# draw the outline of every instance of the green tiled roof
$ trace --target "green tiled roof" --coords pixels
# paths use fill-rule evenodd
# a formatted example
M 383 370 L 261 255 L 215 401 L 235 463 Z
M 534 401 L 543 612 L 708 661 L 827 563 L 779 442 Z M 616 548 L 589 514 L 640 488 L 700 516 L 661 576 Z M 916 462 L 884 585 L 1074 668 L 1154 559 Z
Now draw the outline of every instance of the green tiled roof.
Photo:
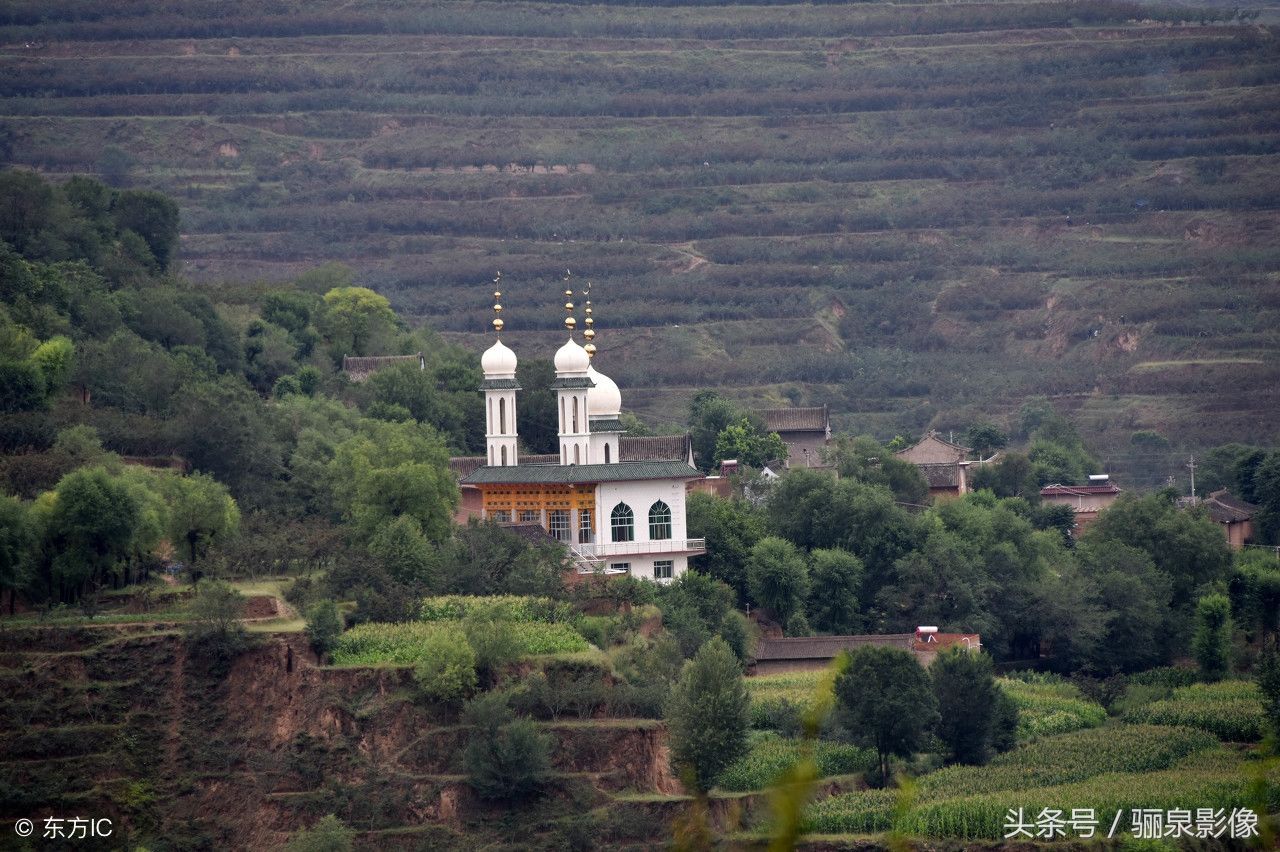
M 461 484 L 540 484 L 544 483 L 571 484 L 662 479 L 694 479 L 702 475 L 683 461 L 653 461 L 649 462 L 621 462 L 612 464 L 484 466 L 476 469 L 461 480 Z
M 584 376 L 580 377 L 565 377 L 555 379 L 551 386 L 552 389 L 567 389 L 590 388 L 596 385 L 589 377 Z
M 515 379 L 485 379 L 482 384 L 482 390 L 519 390 L 521 389 L 518 383 Z
M 609 432 L 625 432 L 626 428 L 620 420 L 613 419 L 607 420 L 599 420 L 591 421 L 590 426 L 590 431 L 594 433 Z

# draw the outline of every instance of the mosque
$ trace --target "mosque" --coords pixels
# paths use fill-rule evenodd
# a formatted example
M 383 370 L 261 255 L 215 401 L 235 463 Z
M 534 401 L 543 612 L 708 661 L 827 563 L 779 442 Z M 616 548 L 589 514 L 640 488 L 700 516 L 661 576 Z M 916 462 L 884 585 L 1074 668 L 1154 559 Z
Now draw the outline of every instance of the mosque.
M 481 357 L 486 423 L 486 456 L 458 472 L 465 499 L 470 490 L 482 517 L 504 524 L 535 524 L 568 547 L 580 572 L 603 571 L 667 583 L 687 571 L 689 558 L 705 552 L 705 540 L 686 538 L 686 495 L 690 484 L 703 476 L 694 468 L 686 439 L 676 439 L 681 447 L 657 452 L 646 450 L 668 439 L 628 439 L 621 419 L 621 393 L 615 382 L 595 368 L 594 322 L 590 299 L 584 303 L 584 345 L 577 343 L 572 290 L 565 290 L 568 339 L 554 355 L 560 454 L 522 459 L 519 454 L 517 356 L 502 340 L 501 291 L 495 291 L 493 328 L 498 339 Z

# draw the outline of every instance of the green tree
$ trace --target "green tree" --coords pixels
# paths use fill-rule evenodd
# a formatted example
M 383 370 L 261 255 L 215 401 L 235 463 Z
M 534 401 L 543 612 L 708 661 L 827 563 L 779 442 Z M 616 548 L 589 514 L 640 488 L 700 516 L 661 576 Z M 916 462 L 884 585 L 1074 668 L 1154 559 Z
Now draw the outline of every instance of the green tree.
M 323 661 L 334 649 L 344 629 L 344 617 L 334 601 L 328 599 L 317 602 L 306 611 L 306 633 L 313 648 Z
M 1173 586 L 1173 606 L 1190 611 L 1200 589 L 1208 585 L 1228 580 L 1231 567 L 1231 552 L 1218 525 L 1200 511 L 1185 511 L 1175 505 L 1173 492 L 1167 490 L 1144 496 L 1125 494 L 1100 515 L 1082 536 L 1082 540 L 1115 541 L 1143 550 L 1150 555 L 1156 567 L 1169 578 Z
M 1033 502 L 1040 502 L 1040 486 L 1033 463 L 1023 453 L 1009 452 L 995 463 L 970 467 L 972 479 L 971 485 L 974 490 L 990 490 L 998 497 L 1021 497 Z
M 463 754 L 463 764 L 471 787 L 483 798 L 492 800 L 515 801 L 527 798 L 540 790 L 545 784 L 551 769 L 550 755 L 553 741 L 549 735 L 539 732 L 531 721 L 515 718 L 502 693 L 491 692 L 480 695 L 467 706 L 463 720 L 474 729 Z
M 399 328 L 399 321 L 386 298 L 369 289 L 361 287 L 340 287 L 329 290 L 323 297 L 323 306 L 317 325 L 329 344 L 330 352 L 336 364 L 340 364 L 343 355 L 362 356 L 376 354 L 390 354 L 393 339 Z
M 140 507 L 136 496 L 124 483 L 100 468 L 78 470 L 66 475 L 58 484 L 55 499 L 45 529 L 48 546 L 53 556 L 50 575 L 46 577 L 48 593 L 52 596 L 59 593 L 64 600 L 76 600 L 89 584 L 100 584 L 108 580 L 130 554 L 140 516 Z
M 34 537 L 26 506 L 17 498 L 0 494 L 0 589 L 8 593 L 10 615 L 14 614 L 17 594 L 29 581 L 27 564 L 34 541 Z
M 45 406 L 46 396 L 46 382 L 38 366 L 30 362 L 7 360 L 0 360 L 0 412 L 14 412 L 38 410 Z
M 1084 667 L 1102 676 L 1123 672 L 1140 671 L 1162 663 L 1168 659 L 1171 643 L 1165 640 L 1170 631 L 1170 603 L 1172 596 L 1172 585 L 1168 577 L 1158 570 L 1146 552 L 1114 541 L 1098 542 L 1086 536 L 1077 551 L 1081 569 L 1091 588 L 1092 611 L 1098 615 L 1090 620 L 1099 632 L 1076 637 L 1077 659 Z
M 691 402 L 689 424 L 694 457 L 700 469 L 705 471 L 711 470 L 716 460 L 717 441 L 725 428 L 739 421 L 746 415 L 736 404 L 713 391 L 706 390 L 696 393 Z
M 734 459 L 751 468 L 760 468 L 775 461 L 785 461 L 787 457 L 787 449 L 778 434 L 765 432 L 747 418 L 743 417 L 737 421 L 728 425 L 720 432 L 715 441 L 714 456 L 715 461 L 720 462 L 729 459 Z
M 420 525 L 413 517 L 402 515 L 379 529 L 369 543 L 369 554 L 381 562 L 390 576 L 396 581 L 420 589 L 423 595 L 439 587 L 439 557 L 423 535 Z
M 1262 651 L 1256 667 L 1255 679 L 1263 696 L 1274 733 L 1280 734 L 1280 649 L 1270 645 Z
M 458 496 L 456 480 L 448 466 L 448 451 L 432 427 L 414 423 L 391 423 L 363 421 L 359 432 L 338 445 L 329 468 L 334 494 L 345 513 L 362 535 L 370 538 L 380 527 L 405 514 L 416 521 L 429 542 L 441 542 L 448 536 Z
M 850 479 L 871 485 L 881 485 L 892 491 L 897 501 L 910 504 L 922 504 L 928 501 L 929 487 L 917 466 L 897 457 L 888 449 L 870 437 L 841 435 L 824 453 L 828 462 L 835 465 L 841 479 Z
M 1008 445 L 1008 437 L 998 426 L 988 421 L 982 421 L 970 425 L 966 431 L 964 440 L 979 458 L 986 458 L 996 451 Z
M 809 591 L 808 566 L 796 547 L 784 539 L 776 537 L 763 538 L 752 548 L 747 565 L 748 582 L 752 597 L 759 605 L 768 609 L 789 629 L 797 618 L 802 618 Z
M 420 694 L 428 700 L 448 703 L 462 700 L 477 687 L 476 656 L 461 630 L 442 630 L 428 637 L 423 643 L 423 655 L 415 669 L 415 681 Z
M 225 581 L 208 579 L 198 583 L 195 596 L 190 605 L 190 619 L 184 628 L 194 655 L 204 659 L 215 674 L 224 674 L 246 645 L 248 637 L 241 620 L 244 615 L 246 603 L 244 596 Z
M 808 621 L 816 630 L 833 634 L 852 634 L 862 626 L 859 598 L 864 571 L 863 562 L 854 555 L 838 548 L 816 550 L 812 552 L 809 574 L 811 580 L 807 607 Z
M 1225 595 L 1215 594 L 1200 598 L 1196 610 L 1196 627 L 1192 642 L 1192 652 L 1200 669 L 1202 678 L 1208 681 L 1218 681 L 1230 671 L 1230 660 L 1232 625 L 1229 600 Z
M 65 387 L 71 376 L 73 370 L 74 346 L 69 338 L 62 336 L 56 336 L 41 343 L 31 355 L 31 362 L 37 366 L 44 380 L 46 394 L 52 395 Z
M 892 756 L 908 757 L 924 745 L 937 720 L 936 701 L 926 672 L 909 652 L 889 647 L 863 647 L 853 652 L 844 671 L 836 680 L 835 692 L 840 719 L 858 744 L 875 749 L 878 755 L 879 782 L 883 787 L 890 781 L 890 760 Z
M 1263 509 L 1254 520 L 1258 531 L 1257 537 L 1260 541 L 1270 544 L 1280 544 L 1280 449 L 1270 451 L 1258 464 L 1250 477 L 1253 498 Z
M 1238 623 L 1249 633 L 1259 638 L 1264 646 L 1275 642 L 1280 630 L 1280 563 L 1269 553 L 1253 548 L 1238 555 L 1235 571 L 1229 585 L 1233 613 Z
M 160 489 L 168 503 L 169 532 L 172 542 L 183 547 L 185 557 L 193 564 L 204 556 L 211 547 L 233 537 L 239 529 L 240 513 L 237 505 L 223 485 L 207 474 L 195 473 L 188 476 L 165 475 L 159 480 Z
M 122 231 L 132 231 L 142 238 L 155 261 L 157 270 L 162 271 L 168 268 L 178 241 L 179 233 L 179 213 L 177 204 L 162 193 L 145 190 L 124 190 L 116 196 L 113 206 L 113 213 L 117 227 Z
M 691 569 L 674 582 L 657 589 L 657 602 L 662 612 L 664 627 L 676 640 L 684 657 L 691 657 L 713 636 L 721 637 L 741 660 L 747 656 L 746 638 L 735 618 L 733 591 L 724 583 Z
M 334 815 L 329 814 L 315 822 L 311 828 L 297 831 L 285 847 L 285 852 L 350 852 L 354 849 L 355 839 L 355 832 Z
M 966 764 L 984 764 L 989 760 L 993 747 L 1000 691 L 996 685 L 991 657 L 985 653 L 975 653 L 963 648 L 955 647 L 942 652 L 931 666 L 930 674 L 939 713 L 937 733 L 947 751 L 949 761 Z
M 672 691 L 666 714 L 671 740 L 671 760 L 673 768 L 691 781 L 693 787 L 704 792 L 711 788 L 722 770 L 747 752 L 748 699 L 739 662 L 727 644 L 719 638 L 713 638 L 700 649 L 693 659 L 686 663 Z
M 759 512 L 746 501 L 720 498 L 709 494 L 695 493 L 689 495 L 686 505 L 687 524 L 690 536 L 706 538 L 706 553 L 693 558 L 692 567 L 699 572 L 726 583 L 736 592 L 739 603 L 745 602 L 749 595 L 746 566 L 751 549 L 765 534 L 764 522 Z
M 1001 688 L 997 687 L 993 714 L 991 746 L 997 753 L 1003 753 L 1011 750 L 1017 746 L 1017 733 L 1019 721 L 1019 710 L 1018 706 L 1011 696 Z

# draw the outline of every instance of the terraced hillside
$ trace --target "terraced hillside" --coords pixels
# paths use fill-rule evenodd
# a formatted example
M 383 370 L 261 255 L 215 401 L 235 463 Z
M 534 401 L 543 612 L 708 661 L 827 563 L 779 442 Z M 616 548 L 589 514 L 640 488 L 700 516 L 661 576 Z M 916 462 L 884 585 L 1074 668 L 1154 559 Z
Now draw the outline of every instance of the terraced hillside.
M 603 365 L 627 390 L 627 404 L 657 422 L 676 420 L 692 389 L 722 384 L 749 401 L 831 402 L 840 424 L 886 436 L 927 427 L 961 428 L 978 414 L 1007 415 L 1030 394 L 1049 394 L 1070 410 L 1113 469 L 1172 465 L 1134 452 L 1131 433 L 1153 427 L 1181 449 L 1233 439 L 1274 441 L 1280 400 L 1280 133 L 1280 41 L 1264 17 L 1102 0 L 792 5 L 468 2 L 252 2 L 16 0 L 0 11 L 0 158 L 52 173 L 87 171 L 172 192 L 183 201 L 185 273 L 198 280 L 285 279 L 321 262 L 342 261 L 408 311 L 478 346 L 493 270 L 504 271 L 511 330 L 535 328 L 547 354 L 556 334 L 558 281 L 566 267 L 595 282 Z

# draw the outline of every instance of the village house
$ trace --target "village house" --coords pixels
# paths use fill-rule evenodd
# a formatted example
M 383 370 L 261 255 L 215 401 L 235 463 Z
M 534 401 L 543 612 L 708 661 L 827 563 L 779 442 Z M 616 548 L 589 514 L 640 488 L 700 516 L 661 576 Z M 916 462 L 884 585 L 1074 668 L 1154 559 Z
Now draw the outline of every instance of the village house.
M 1254 533 L 1253 517 L 1260 511 L 1260 507 L 1230 495 L 1226 489 L 1220 489 L 1201 499 L 1182 498 L 1178 501 L 1181 506 L 1195 505 L 1203 508 L 1211 519 L 1219 524 L 1230 547 L 1239 550 L 1252 540 Z
M 759 675 L 822 670 L 840 653 L 864 647 L 891 647 L 911 652 L 922 665 L 927 667 L 935 660 L 938 652 L 956 645 L 974 651 L 981 650 L 980 636 L 976 634 L 940 633 L 936 627 L 920 626 L 914 633 L 780 638 L 762 638 L 758 643 L 753 658 L 749 663 L 749 675 Z
M 1043 502 L 1052 505 L 1069 505 L 1075 513 L 1075 525 L 1074 534 L 1079 535 L 1090 524 L 1096 520 L 1100 512 L 1112 504 L 1123 491 L 1105 475 L 1090 476 L 1090 484 L 1081 486 L 1053 484 L 1043 487 L 1040 492 Z
M 928 484 L 930 496 L 935 499 L 956 497 L 971 492 L 970 478 L 972 466 L 993 463 L 998 457 L 997 453 L 984 460 L 969 460 L 970 448 L 943 439 L 931 430 L 925 437 L 911 447 L 895 452 L 895 456 L 916 466 Z
M 777 433 L 787 448 L 788 455 L 784 467 L 819 467 L 823 465 L 822 452 L 830 443 L 831 437 L 830 417 L 828 407 L 824 405 L 817 407 L 800 407 L 760 410 L 756 412 L 763 421 L 765 431 Z
M 421 352 L 407 355 L 363 356 L 343 356 L 342 371 L 353 383 L 360 383 L 368 379 L 373 373 L 386 368 L 402 364 L 416 364 L 420 370 L 425 370 L 426 366 L 425 355 Z

